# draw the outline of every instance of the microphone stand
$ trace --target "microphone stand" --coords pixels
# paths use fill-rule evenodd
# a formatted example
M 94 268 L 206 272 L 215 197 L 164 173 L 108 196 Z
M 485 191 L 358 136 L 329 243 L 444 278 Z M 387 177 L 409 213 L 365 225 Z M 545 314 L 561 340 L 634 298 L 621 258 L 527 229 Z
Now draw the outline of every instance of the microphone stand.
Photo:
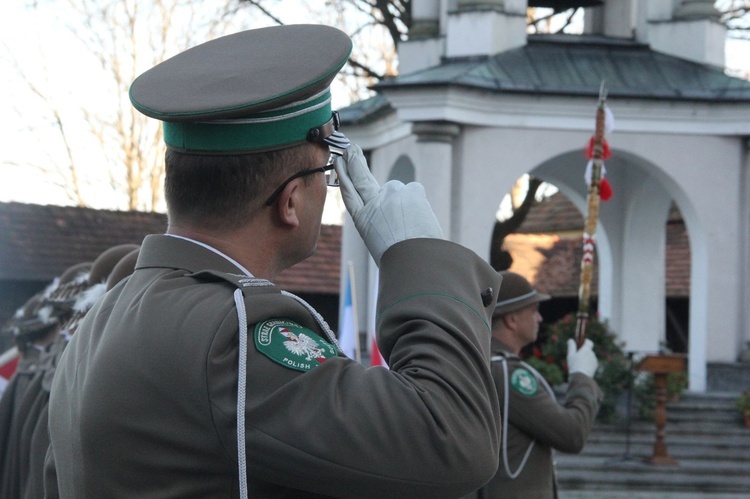
M 633 352 L 627 352 L 628 362 L 628 367 L 629 371 L 627 395 L 626 400 L 626 426 L 625 428 L 626 444 L 625 452 L 618 458 L 612 459 L 605 462 L 608 464 L 635 461 L 630 452 L 631 428 L 632 393 L 633 387 Z

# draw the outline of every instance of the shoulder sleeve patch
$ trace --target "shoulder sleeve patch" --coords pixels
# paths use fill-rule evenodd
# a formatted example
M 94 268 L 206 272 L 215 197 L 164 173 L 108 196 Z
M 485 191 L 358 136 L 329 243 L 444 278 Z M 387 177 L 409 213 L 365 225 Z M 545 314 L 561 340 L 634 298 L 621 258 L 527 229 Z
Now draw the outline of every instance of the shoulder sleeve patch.
M 306 372 L 327 360 L 337 356 L 337 349 L 330 343 L 311 330 L 302 326 L 297 323 L 287 319 L 269 319 L 256 324 L 254 331 L 254 342 L 257 350 L 275 362 L 288 368 Z
M 511 376 L 511 387 L 518 392 L 526 396 L 533 396 L 537 394 L 538 390 L 538 382 L 532 373 L 528 370 L 524 368 L 519 368 L 514 370 Z

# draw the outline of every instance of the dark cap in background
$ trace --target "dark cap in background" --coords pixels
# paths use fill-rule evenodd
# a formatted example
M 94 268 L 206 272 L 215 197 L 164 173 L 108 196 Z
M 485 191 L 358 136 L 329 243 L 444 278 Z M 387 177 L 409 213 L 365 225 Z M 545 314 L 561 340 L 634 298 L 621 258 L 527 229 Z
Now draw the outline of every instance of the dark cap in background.
M 513 311 L 521 309 L 529 305 L 548 300 L 552 297 L 548 295 L 537 292 L 525 278 L 519 274 L 509 271 L 503 271 L 499 273 L 503 278 L 498 296 L 498 300 L 495 309 L 493 313 L 493 317 L 497 317 Z

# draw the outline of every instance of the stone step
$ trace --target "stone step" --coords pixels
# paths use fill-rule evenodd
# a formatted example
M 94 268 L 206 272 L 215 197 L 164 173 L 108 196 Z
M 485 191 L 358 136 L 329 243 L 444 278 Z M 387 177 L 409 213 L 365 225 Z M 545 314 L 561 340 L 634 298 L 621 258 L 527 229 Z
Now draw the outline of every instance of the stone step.
M 641 474 L 645 476 L 676 476 L 684 474 L 707 476 L 721 475 L 722 480 L 733 475 L 746 479 L 750 487 L 750 466 L 746 460 L 739 461 L 730 459 L 719 461 L 706 461 L 699 459 L 678 459 L 676 465 L 654 465 L 647 462 L 650 453 L 634 453 L 627 456 L 622 455 L 604 458 L 599 456 L 579 455 L 577 456 L 559 453 L 555 453 L 558 470 L 568 472 L 579 470 L 585 471 L 610 473 L 615 471 Z
M 594 474 L 583 471 L 575 475 L 559 476 L 558 481 L 561 490 L 615 490 L 663 492 L 701 492 L 712 498 L 716 493 L 743 493 L 748 494 L 750 487 L 748 480 L 717 480 L 689 474 L 684 474 L 675 478 L 665 479 L 663 475 L 648 477 L 642 474 L 621 472 L 611 473 L 600 479 Z
M 709 461 L 716 461 L 731 460 L 737 462 L 745 462 L 750 468 L 750 453 L 747 445 L 708 445 L 704 446 L 690 445 L 680 445 L 667 441 L 667 449 L 670 456 L 678 460 L 687 459 L 693 459 Z M 641 441 L 631 442 L 628 447 L 625 442 L 599 443 L 586 443 L 586 456 L 597 457 L 606 459 L 625 454 L 629 454 L 637 456 L 650 456 L 653 452 L 654 439 L 645 442 Z
M 593 490 L 664 491 L 677 492 L 681 491 L 723 493 L 750 492 L 750 469 L 746 463 L 733 463 L 726 461 L 714 463 L 691 460 L 681 460 L 678 466 L 657 466 L 649 464 L 641 459 L 635 458 L 627 461 L 607 460 L 585 456 L 579 456 L 575 459 L 569 460 L 566 456 L 557 455 L 558 477 L 562 490 Z
M 732 493 L 703 492 L 685 491 L 674 492 L 666 491 L 654 491 L 614 490 L 603 488 L 599 488 L 595 490 L 567 490 L 563 489 L 559 491 L 559 499 L 748 499 L 748 493 L 744 491 Z
M 740 415 L 738 411 L 708 411 L 702 414 L 698 414 L 694 411 L 676 411 L 669 409 L 667 415 L 667 423 L 683 422 L 694 423 L 700 422 L 702 426 L 719 423 L 722 424 L 740 424 Z
M 687 405 L 696 404 L 700 405 L 707 404 L 712 407 L 729 407 L 734 408 L 734 402 L 741 392 L 727 391 L 729 392 L 713 392 L 699 393 L 686 391 L 682 393 L 679 401 L 674 404 L 679 405 Z
M 679 402 L 668 404 L 665 437 L 669 456 L 677 460 L 677 465 L 670 466 L 649 464 L 647 460 L 652 454 L 656 436 L 656 427 L 653 421 L 622 418 L 613 424 L 596 423 L 581 454 L 575 455 L 556 453 L 561 491 L 561 499 L 656 498 L 681 498 L 704 497 L 712 499 L 750 497 L 750 430 L 742 426 L 739 411 L 733 406 L 737 393 L 685 394 Z
M 667 438 L 682 438 L 692 441 L 700 442 L 705 440 L 712 441 L 730 441 L 737 440 L 750 442 L 750 429 L 743 426 L 738 421 L 732 424 L 713 424 L 698 420 L 676 422 L 668 421 L 664 429 Z M 654 423 L 637 421 L 631 424 L 629 429 L 624 425 L 606 425 L 596 424 L 590 434 L 590 438 L 608 439 L 615 438 L 626 438 L 629 431 L 631 438 L 639 436 L 655 436 L 656 428 Z
M 699 421 L 705 424 L 712 423 L 739 424 L 741 421 L 741 413 L 736 408 L 734 404 L 734 398 L 728 399 L 713 399 L 703 398 L 687 398 L 676 403 L 667 404 L 667 418 L 668 422 L 692 422 Z

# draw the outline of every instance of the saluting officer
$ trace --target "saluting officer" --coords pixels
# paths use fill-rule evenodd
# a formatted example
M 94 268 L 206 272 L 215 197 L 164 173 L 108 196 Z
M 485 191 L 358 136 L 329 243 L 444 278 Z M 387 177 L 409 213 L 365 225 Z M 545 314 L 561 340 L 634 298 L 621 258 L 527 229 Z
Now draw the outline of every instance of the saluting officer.
M 520 350 L 537 339 L 539 324 L 543 321 L 538 309 L 540 302 L 550 299 L 549 295 L 538 293 L 522 275 L 508 271 L 502 271 L 503 282 L 492 319 L 491 365 L 502 415 L 502 437 L 499 468 L 493 479 L 474 494 L 466 497 L 491 498 L 544 499 L 557 497 L 557 484 L 554 463 L 553 449 L 569 453 L 577 453 L 582 450 L 600 404 L 602 395 L 593 377 L 599 366 L 590 339 L 578 351 L 574 340 L 569 339 L 567 357 L 569 380 L 565 401 L 561 404 L 556 401 L 554 393 L 541 375 L 519 357 Z
M 53 381 L 49 420 L 51 441 L 45 485 L 50 496 L 72 497 L 459 497 L 489 480 L 497 469 L 500 416 L 489 366 L 490 320 L 501 278 L 486 262 L 462 246 L 446 241 L 420 185 L 393 181 L 380 186 L 369 171 L 361 150 L 341 133 L 331 106 L 330 83 L 351 53 L 351 40 L 343 32 L 326 26 L 292 25 L 239 32 L 189 49 L 145 72 L 131 85 L 130 100 L 140 112 L 162 121 L 167 147 L 165 193 L 169 221 L 167 235 L 150 235 L 143 241 L 133 273 L 111 288 L 86 316 L 64 352 Z M 278 273 L 311 255 L 318 240 L 327 187 L 340 180 L 344 202 L 381 273 L 377 321 L 379 346 L 391 369 L 367 368 L 343 355 L 328 324 L 307 303 L 272 284 Z

